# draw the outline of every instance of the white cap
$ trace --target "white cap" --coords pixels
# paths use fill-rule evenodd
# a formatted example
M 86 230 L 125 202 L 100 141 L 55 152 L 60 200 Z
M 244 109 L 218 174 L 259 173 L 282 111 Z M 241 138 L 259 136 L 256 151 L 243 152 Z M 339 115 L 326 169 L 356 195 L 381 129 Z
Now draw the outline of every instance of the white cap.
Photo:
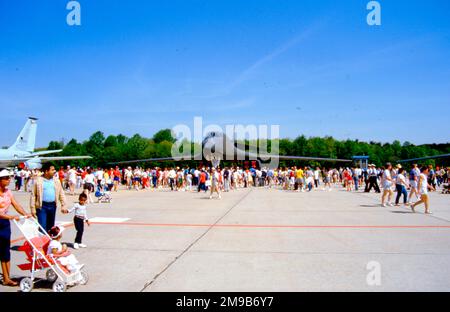
M 0 171 L 0 178 L 5 177 L 9 177 L 14 175 L 13 173 L 6 169 L 4 169 Z
M 51 238 L 55 239 L 62 235 L 63 231 L 64 233 L 65 228 L 63 226 L 59 225 L 60 226 L 55 226 L 51 229 L 49 234 L 51 237 Z M 52 235 L 51 233 L 54 228 L 57 228 L 59 230 L 57 235 Z

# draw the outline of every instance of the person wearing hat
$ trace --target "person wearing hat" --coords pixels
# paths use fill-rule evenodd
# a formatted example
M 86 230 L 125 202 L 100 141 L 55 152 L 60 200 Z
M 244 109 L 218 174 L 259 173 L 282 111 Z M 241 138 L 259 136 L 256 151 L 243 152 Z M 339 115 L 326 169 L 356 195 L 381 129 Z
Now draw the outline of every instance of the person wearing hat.
M 53 165 L 45 163 L 42 168 L 43 176 L 37 178 L 31 192 L 30 207 L 32 215 L 36 218 L 41 226 L 47 231 L 51 229 L 55 224 L 56 212 L 59 201 L 62 213 L 67 213 L 65 196 L 64 191 L 60 182 L 55 176 L 56 171 Z
M 57 258 L 60 264 L 66 267 L 69 271 L 73 273 L 77 271 L 82 267 L 79 263 L 75 256 L 68 251 L 67 245 L 60 242 L 64 228 L 65 227 L 59 226 L 54 226 L 47 232 L 52 239 L 52 240 L 49 244 L 47 251 L 47 254 L 52 255 Z
M 12 205 L 19 214 L 23 216 L 29 217 L 21 206 L 17 202 L 14 198 L 12 192 L 7 188 L 10 184 L 13 173 L 12 173 L 5 169 L 1 169 L 0 172 L 0 259 L 3 276 L 3 286 L 17 286 L 18 284 L 10 279 L 10 249 L 11 233 L 10 220 L 19 220 L 19 216 L 12 216 L 8 215 L 8 208 Z

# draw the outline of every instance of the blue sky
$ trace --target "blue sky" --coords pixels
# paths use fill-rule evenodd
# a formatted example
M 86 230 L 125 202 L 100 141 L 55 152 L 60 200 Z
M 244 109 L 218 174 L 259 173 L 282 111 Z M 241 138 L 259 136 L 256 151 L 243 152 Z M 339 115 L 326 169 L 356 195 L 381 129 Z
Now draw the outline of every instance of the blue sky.
M 205 124 L 279 124 L 282 137 L 331 135 L 339 139 L 390 142 L 397 139 L 418 144 L 449 142 L 448 122 L 450 114 L 450 5 L 448 0 L 420 1 L 382 0 L 382 26 L 370 27 L 366 22 L 368 1 L 357 0 L 293 1 L 268 0 L 148 1 L 80 0 L 82 26 L 72 28 L 66 24 L 66 0 L 0 0 L 0 102 L 5 131 L 0 138 L 0 146 L 11 145 L 29 115 L 40 118 L 37 142 L 38 146 L 46 146 L 49 141 L 62 138 L 84 140 L 97 129 L 109 134 L 141 135 L 150 137 L 159 129 L 172 127 L 181 123 L 192 127 L 194 116 L 202 116 Z

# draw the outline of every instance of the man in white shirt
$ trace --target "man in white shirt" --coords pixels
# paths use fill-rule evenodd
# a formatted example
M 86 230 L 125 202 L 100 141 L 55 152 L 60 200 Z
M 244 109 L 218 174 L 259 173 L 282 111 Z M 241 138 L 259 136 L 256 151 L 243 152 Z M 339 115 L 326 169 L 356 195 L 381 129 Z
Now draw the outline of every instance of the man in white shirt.
M 319 167 L 318 166 L 314 172 L 314 177 L 315 187 L 318 188 L 320 184 L 320 179 L 321 171 Z
M 104 175 L 104 173 L 102 169 L 100 168 L 99 167 L 95 173 L 95 177 L 97 180 L 98 186 L 102 187 L 102 183 Z
M 171 168 L 168 173 L 169 184 L 172 191 L 174 190 L 175 182 L 175 178 L 176 180 L 177 175 L 176 171 L 172 168 Z
M 194 186 L 198 186 L 199 180 L 200 171 L 197 169 L 195 169 L 193 176 L 193 184 Z
M 368 179 L 369 183 L 366 185 L 366 189 L 365 192 L 369 193 L 373 187 L 377 193 L 381 193 L 380 189 L 378 185 L 378 173 L 376 169 L 374 164 L 370 164 L 372 165 L 369 165 L 368 175 Z
M 355 187 L 355 190 L 358 191 L 359 189 L 359 183 L 360 177 L 362 173 L 362 170 L 358 167 L 354 167 L 352 171 L 353 173 L 353 179 Z

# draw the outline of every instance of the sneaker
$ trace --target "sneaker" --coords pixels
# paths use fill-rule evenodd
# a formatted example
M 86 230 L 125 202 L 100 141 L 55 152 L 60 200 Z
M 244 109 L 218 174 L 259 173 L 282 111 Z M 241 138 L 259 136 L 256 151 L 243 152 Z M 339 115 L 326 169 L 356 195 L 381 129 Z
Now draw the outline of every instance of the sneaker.
M 425 214 L 432 215 L 434 213 L 430 211 L 427 212 L 425 212 Z
M 209 199 L 212 199 L 214 197 L 210 196 Z
M 75 249 L 79 249 L 80 247 L 78 243 L 74 243 L 73 248 Z
M 82 248 L 87 248 L 87 245 L 83 244 L 79 244 L 79 247 Z
M 381 206 L 383 207 L 387 207 L 386 204 L 382 204 Z
M 392 203 L 387 204 L 391 207 L 393 207 L 395 205 Z

